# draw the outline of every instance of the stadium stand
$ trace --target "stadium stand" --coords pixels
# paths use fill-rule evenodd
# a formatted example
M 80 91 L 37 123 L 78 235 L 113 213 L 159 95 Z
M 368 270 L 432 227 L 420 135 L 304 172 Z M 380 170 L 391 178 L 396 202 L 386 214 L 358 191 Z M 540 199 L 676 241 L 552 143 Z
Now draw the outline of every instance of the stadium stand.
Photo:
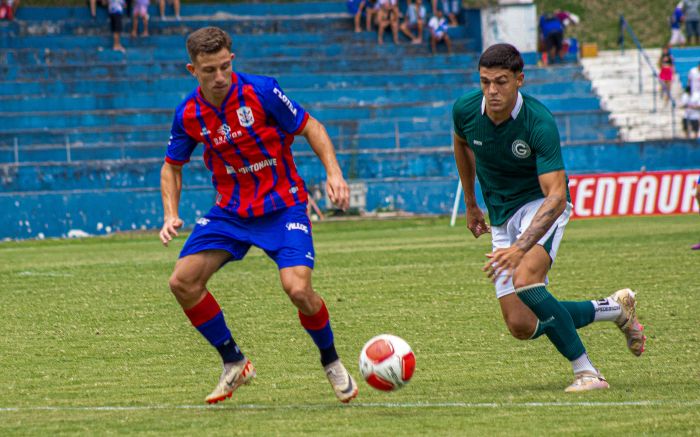
M 276 76 L 288 95 L 298 101 L 327 126 L 347 178 L 366 191 L 365 209 L 399 209 L 419 213 L 447 213 L 451 209 L 457 177 L 451 150 L 451 107 L 457 96 L 479 85 L 476 68 L 479 46 L 478 11 L 465 11 L 463 17 L 470 25 L 451 29 L 455 54 L 431 56 L 428 44 L 376 45 L 376 34 L 355 34 L 343 2 L 281 4 L 182 5 L 182 21 L 151 19 L 151 38 L 123 39 L 127 54 L 112 51 L 104 10 L 93 21 L 87 8 L 22 8 L 15 22 L 0 25 L 0 208 L 11 213 L 1 237 L 64 236 L 68 229 L 82 229 L 89 233 L 102 233 L 109 226 L 111 230 L 156 228 L 160 221 L 159 174 L 175 106 L 197 84 L 186 72 L 185 34 L 209 23 L 224 28 L 234 36 L 234 70 Z M 540 99 L 554 112 L 565 145 L 572 147 L 616 141 L 619 135 L 579 66 L 571 64 L 547 68 L 535 67 L 536 54 L 526 54 L 526 91 Z M 199 158 L 187 166 L 182 214 L 191 224 L 213 201 L 208 175 Z M 294 146 L 300 172 L 310 186 L 320 186 L 324 172 L 301 137 Z M 97 208 L 103 201 L 121 208 Z M 155 5 L 150 15 L 158 17 Z

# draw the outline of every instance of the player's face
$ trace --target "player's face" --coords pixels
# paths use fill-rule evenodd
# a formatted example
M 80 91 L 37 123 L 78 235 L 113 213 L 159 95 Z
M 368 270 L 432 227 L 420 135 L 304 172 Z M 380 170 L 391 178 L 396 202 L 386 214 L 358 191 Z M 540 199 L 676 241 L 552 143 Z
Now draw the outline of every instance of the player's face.
M 499 68 L 489 68 L 481 67 L 479 71 L 481 88 L 485 98 L 487 112 L 490 114 L 510 114 L 516 103 L 518 90 L 523 85 L 524 74 L 521 72 L 515 73 L 507 69 Z
M 193 63 L 186 66 L 192 75 L 196 77 L 206 98 L 218 102 L 226 96 L 231 86 L 232 62 L 235 56 L 228 49 L 222 49 L 218 52 L 213 54 L 199 54 Z

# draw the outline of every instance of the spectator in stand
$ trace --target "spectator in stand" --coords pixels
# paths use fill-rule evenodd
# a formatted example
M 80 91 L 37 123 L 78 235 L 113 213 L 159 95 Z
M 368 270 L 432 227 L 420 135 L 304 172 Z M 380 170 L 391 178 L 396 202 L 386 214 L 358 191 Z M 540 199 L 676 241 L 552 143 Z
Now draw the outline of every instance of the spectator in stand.
M 0 0 L 0 20 L 6 20 L 10 21 L 15 19 L 16 13 L 19 6 L 20 0 Z
M 670 52 L 670 46 L 667 45 L 663 47 L 658 63 L 658 66 L 660 70 L 659 75 L 659 79 L 661 83 L 661 91 L 663 98 L 664 104 L 667 105 L 669 100 L 672 85 L 675 72 L 674 61 L 673 57 Z
M 561 62 L 562 59 L 563 38 L 564 26 L 555 13 L 545 13 L 540 16 L 539 25 L 540 38 L 543 42 L 544 47 L 544 51 L 542 55 L 542 63 L 546 66 L 551 62 L 555 62 L 555 58 Z
M 138 31 L 138 22 L 139 16 L 143 23 L 143 31 L 141 36 L 145 37 L 149 35 L 148 26 L 149 19 L 148 10 L 150 0 L 136 0 L 133 8 L 132 21 L 132 27 L 131 36 L 136 38 Z
M 686 42 L 686 39 L 682 31 L 681 26 L 685 19 L 683 12 L 683 2 L 681 1 L 676 6 L 673 13 L 669 19 L 671 30 L 671 38 L 669 42 L 669 46 L 684 46 Z
M 458 16 L 461 10 L 461 0 L 432 0 L 433 16 L 437 15 L 438 7 L 438 3 L 441 3 L 443 13 L 447 16 L 450 26 L 458 26 Z
M 685 18 L 687 43 L 690 45 L 697 45 L 700 40 L 700 0 L 683 0 L 683 10 Z
M 168 2 L 173 4 L 174 11 L 176 20 L 181 21 L 180 10 L 180 0 L 168 0 Z M 166 20 L 166 14 L 165 16 L 166 8 L 166 0 L 159 0 L 160 16 L 161 20 Z
M 437 44 L 440 42 L 444 42 L 447 47 L 448 53 L 452 53 L 451 45 L 451 41 L 447 31 L 448 29 L 448 23 L 442 10 L 438 9 L 436 14 L 430 20 L 428 24 L 431 35 L 431 50 L 433 54 L 437 54 Z
M 97 0 L 89 0 L 89 4 L 90 12 L 92 18 L 96 18 L 96 14 Z M 107 4 L 106 0 L 100 0 L 100 6 L 105 7 Z
M 423 40 L 423 31 L 426 15 L 426 9 L 424 5 L 422 5 L 422 0 L 414 0 L 414 4 L 409 4 L 406 11 L 405 18 L 399 29 L 411 40 L 412 44 L 421 44 Z M 412 31 L 416 31 L 415 36 Z
M 386 28 L 391 27 L 394 44 L 399 44 L 398 34 L 399 28 L 399 21 L 398 0 L 379 0 L 379 4 L 380 6 L 377 18 L 378 28 L 378 44 L 383 44 L 383 35 Z
M 349 12 L 354 15 L 355 32 L 358 33 L 362 31 L 360 24 L 363 12 L 365 16 L 366 31 L 371 31 L 373 21 L 378 14 L 379 4 L 377 0 L 348 0 L 347 4 Z
M 109 0 L 108 7 L 108 11 L 110 19 L 110 27 L 113 37 L 113 50 L 125 53 L 126 51 L 120 40 L 120 35 L 122 31 L 122 17 L 124 12 L 125 4 L 124 0 Z
M 684 91 L 680 99 L 680 107 L 685 109 L 682 121 L 682 127 L 686 137 L 688 139 L 692 138 L 697 139 L 700 128 L 700 108 L 693 107 L 691 104 L 692 100 L 692 96 L 689 85 L 687 86 Z M 696 96 L 700 96 L 700 94 L 695 94 Z
M 698 65 L 690 69 L 688 73 L 688 80 L 687 84 L 690 88 L 691 94 L 700 93 L 700 62 Z

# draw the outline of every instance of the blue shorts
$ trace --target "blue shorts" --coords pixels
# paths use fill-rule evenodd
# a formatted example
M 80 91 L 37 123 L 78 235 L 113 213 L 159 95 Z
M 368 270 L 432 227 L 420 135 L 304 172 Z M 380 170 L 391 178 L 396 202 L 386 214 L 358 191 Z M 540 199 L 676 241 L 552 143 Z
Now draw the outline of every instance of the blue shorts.
M 231 261 L 242 260 L 252 245 L 258 247 L 276 262 L 279 269 L 297 266 L 306 266 L 313 269 L 315 253 L 312 239 L 311 224 L 306 212 L 306 204 L 300 204 L 261 217 L 243 218 L 230 213 L 217 206 L 213 207 L 205 217 L 200 218 L 186 242 L 180 254 L 180 258 L 207 250 L 227 250 L 232 256 Z

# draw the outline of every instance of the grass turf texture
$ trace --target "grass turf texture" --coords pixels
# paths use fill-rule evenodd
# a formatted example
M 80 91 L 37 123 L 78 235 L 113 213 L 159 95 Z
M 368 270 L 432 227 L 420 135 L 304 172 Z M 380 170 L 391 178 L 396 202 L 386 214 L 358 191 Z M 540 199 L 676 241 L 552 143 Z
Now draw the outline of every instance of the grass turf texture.
M 167 280 L 184 238 L 179 238 L 168 250 L 161 247 L 155 234 L 137 234 L 75 240 L 0 243 L 0 331 L 0 435 L 65 433 L 102 434 L 355 435 L 405 434 L 560 434 L 697 433 L 700 420 L 700 356 L 698 266 L 700 254 L 688 250 L 700 237 L 698 216 L 571 221 L 552 275 L 551 291 L 560 299 L 599 298 L 627 285 L 639 291 L 640 321 L 647 326 L 648 351 L 637 359 L 625 349 L 623 336 L 612 323 L 598 323 L 579 331 L 590 355 L 611 383 L 610 391 L 573 395 L 562 392 L 571 379 L 570 366 L 545 338 L 529 343 L 508 336 L 491 285 L 480 270 L 490 246 L 488 237 L 474 240 L 462 225 L 449 229 L 446 218 L 322 223 L 314 225 L 317 258 L 314 286 L 327 299 L 340 356 L 361 384 L 359 397 L 348 407 L 337 402 L 320 368 L 317 352 L 280 288 L 274 264 L 255 248 L 244 261 L 227 265 L 210 281 L 211 289 L 223 307 L 234 336 L 258 368 L 258 378 L 222 404 L 210 408 L 202 402 L 219 377 L 218 355 L 188 322 L 167 289 Z M 357 356 L 365 340 L 384 331 L 405 337 L 416 353 L 418 369 L 407 388 L 395 393 L 376 392 L 358 379 Z

